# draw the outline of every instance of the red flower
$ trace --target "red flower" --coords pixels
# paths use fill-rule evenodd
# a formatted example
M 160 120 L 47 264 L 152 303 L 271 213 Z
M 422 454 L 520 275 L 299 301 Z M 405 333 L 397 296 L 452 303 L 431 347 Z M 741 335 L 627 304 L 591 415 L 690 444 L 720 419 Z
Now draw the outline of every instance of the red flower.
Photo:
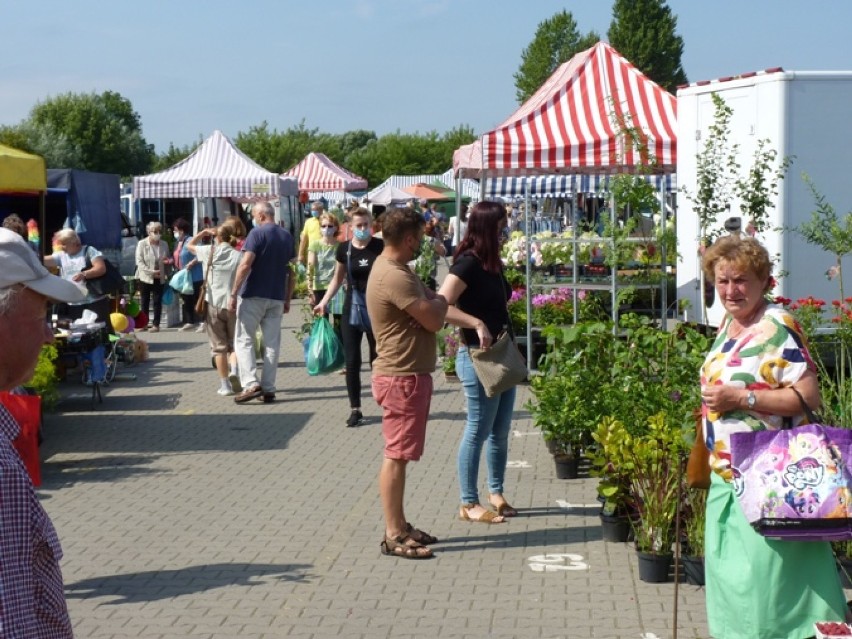
M 789 306 L 789 310 L 794 311 L 799 309 L 799 304 L 795 303 L 794 303 Z
M 839 300 L 833 300 L 832 303 L 833 306 L 836 307 L 836 308 L 841 306 L 842 304 L 843 303 Z

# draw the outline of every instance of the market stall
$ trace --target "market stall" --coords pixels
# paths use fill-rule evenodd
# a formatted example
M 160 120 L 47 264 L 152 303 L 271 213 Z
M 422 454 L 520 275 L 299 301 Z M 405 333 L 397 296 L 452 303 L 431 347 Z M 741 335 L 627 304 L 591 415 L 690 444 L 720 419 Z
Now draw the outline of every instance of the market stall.
M 367 181 L 335 163 L 325 155 L 321 153 L 311 152 L 299 163 L 284 173 L 282 177 L 298 179 L 300 191 L 307 192 L 310 200 L 324 199 L 335 203 L 344 201 L 348 193 L 364 191 L 368 188 Z

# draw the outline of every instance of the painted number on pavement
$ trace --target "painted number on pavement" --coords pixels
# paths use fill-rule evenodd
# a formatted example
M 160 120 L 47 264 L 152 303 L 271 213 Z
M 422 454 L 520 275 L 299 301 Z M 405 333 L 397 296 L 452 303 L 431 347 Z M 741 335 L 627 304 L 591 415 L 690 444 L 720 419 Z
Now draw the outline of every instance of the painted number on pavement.
M 507 461 L 506 468 L 513 468 L 526 469 L 531 468 L 530 462 L 520 460 L 518 461 Z
M 535 572 L 548 572 L 588 570 L 589 568 L 582 555 L 571 553 L 564 553 L 560 554 L 552 554 L 536 555 L 529 558 L 528 561 L 530 569 Z

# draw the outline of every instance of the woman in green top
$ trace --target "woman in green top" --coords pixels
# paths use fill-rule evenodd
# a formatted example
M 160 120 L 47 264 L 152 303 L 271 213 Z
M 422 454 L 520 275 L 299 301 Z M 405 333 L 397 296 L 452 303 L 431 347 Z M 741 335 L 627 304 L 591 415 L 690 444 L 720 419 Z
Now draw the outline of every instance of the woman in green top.
M 322 300 L 333 277 L 336 266 L 336 250 L 339 243 L 337 239 L 340 223 L 334 214 L 323 213 L 319 219 L 322 238 L 309 244 L 308 249 L 307 279 L 311 303 L 313 307 Z M 332 322 L 336 329 L 339 327 L 342 315 L 342 303 L 336 309 L 332 300 L 329 310 L 333 318 Z M 343 293 L 342 287 L 339 292 L 339 294 Z

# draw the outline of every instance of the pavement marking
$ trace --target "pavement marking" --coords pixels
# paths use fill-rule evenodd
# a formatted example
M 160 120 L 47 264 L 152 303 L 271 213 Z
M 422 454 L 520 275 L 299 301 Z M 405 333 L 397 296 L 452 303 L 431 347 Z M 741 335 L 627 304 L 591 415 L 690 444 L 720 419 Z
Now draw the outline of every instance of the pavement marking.
M 574 553 L 561 553 L 559 554 L 552 554 L 536 555 L 528 558 L 529 566 L 532 571 L 537 572 L 548 572 L 571 571 L 588 570 L 589 566 L 582 555 Z
M 540 434 L 540 431 L 534 431 L 522 432 L 518 430 L 514 430 L 512 431 L 513 437 L 520 438 L 520 437 L 536 435 Z
M 565 510 L 578 509 L 596 508 L 600 507 L 600 503 L 586 504 L 573 504 L 563 500 L 556 500 L 557 505 Z
M 530 463 L 526 461 L 522 461 L 507 461 L 506 468 L 520 468 L 522 469 L 527 468 L 531 468 Z
M 656 634 L 652 633 L 648 632 L 650 633 L 644 633 L 640 635 L 640 639 L 660 639 Z

